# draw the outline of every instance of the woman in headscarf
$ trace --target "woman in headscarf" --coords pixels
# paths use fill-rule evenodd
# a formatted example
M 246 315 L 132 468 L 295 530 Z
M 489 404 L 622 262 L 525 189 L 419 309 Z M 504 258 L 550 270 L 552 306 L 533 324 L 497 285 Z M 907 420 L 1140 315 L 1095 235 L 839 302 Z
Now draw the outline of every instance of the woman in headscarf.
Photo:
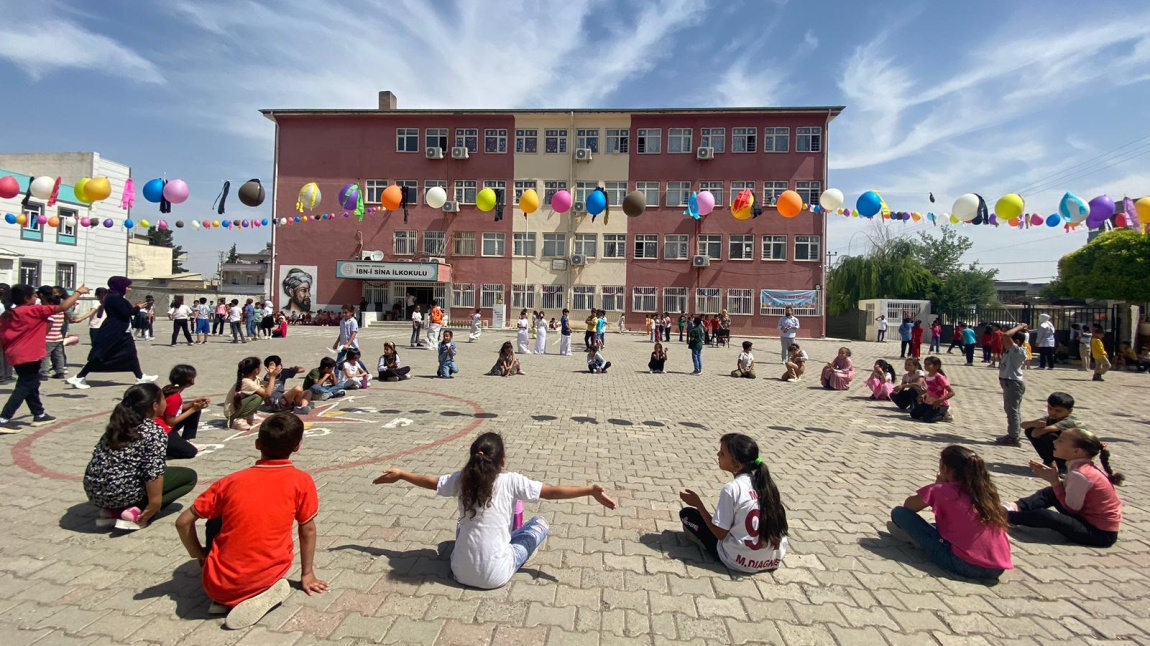
M 136 378 L 138 383 L 148 383 L 157 380 L 157 375 L 145 375 L 141 369 L 131 327 L 132 318 L 140 309 L 125 298 L 131 287 L 131 280 L 123 276 L 114 276 L 108 279 L 108 290 L 102 303 L 106 320 L 93 335 L 91 348 L 86 365 L 77 375 L 65 380 L 79 390 L 91 388 L 84 380 L 90 372 L 131 372 Z
M 271 338 L 273 330 L 276 326 L 276 318 L 271 300 L 266 300 L 262 309 L 262 318 L 260 326 L 263 338 Z
M 1037 347 L 1040 357 L 1040 369 L 1044 369 L 1053 370 L 1055 365 L 1056 331 L 1051 321 L 1050 315 L 1046 314 L 1039 314 L 1040 325 L 1035 331 L 1035 346 Z

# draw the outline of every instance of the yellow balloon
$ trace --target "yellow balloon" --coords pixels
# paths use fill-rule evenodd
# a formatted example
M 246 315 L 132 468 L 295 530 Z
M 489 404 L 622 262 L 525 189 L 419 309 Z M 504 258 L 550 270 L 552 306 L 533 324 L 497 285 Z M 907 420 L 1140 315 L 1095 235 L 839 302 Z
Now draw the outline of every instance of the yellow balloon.
M 952 215 L 950 217 L 950 222 L 953 224 L 958 224 L 960 221 L 956 216 Z
M 752 217 L 755 200 L 753 192 L 749 190 L 744 190 L 733 197 L 731 207 L 732 215 L 739 220 L 746 220 Z
M 151 227 L 151 223 L 147 220 L 140 220 L 139 224 L 142 228 L 147 229 Z
M 26 214 L 20 213 L 22 214 L 17 215 L 17 223 L 22 226 L 27 224 L 28 218 Z
M 537 193 L 534 189 L 527 189 L 520 197 L 519 205 L 524 214 L 529 214 L 535 212 L 539 207 L 539 197 Z
M 1142 224 L 1145 225 L 1150 226 L 1150 197 L 1143 197 L 1136 201 L 1135 204 L 1136 212 Z
M 485 212 L 489 212 L 495 208 L 497 198 L 494 190 L 490 188 L 485 188 L 478 192 L 476 199 L 476 205 L 479 210 Z
M 91 180 L 85 177 L 80 179 L 74 186 L 73 189 L 75 195 L 78 200 L 83 203 L 90 203 L 91 201 L 86 192 L 86 186 Z
M 212 223 L 213 227 L 219 227 L 221 226 L 221 222 L 218 220 L 213 220 Z
M 994 210 L 999 219 L 1011 220 L 1019 217 L 1022 213 L 1025 207 L 1025 203 L 1022 197 L 1016 193 L 1012 193 L 1003 196 L 997 202 Z
M 111 195 L 112 187 L 107 177 L 97 177 L 89 180 L 84 187 L 84 192 L 87 197 L 87 202 L 95 202 L 106 199 Z

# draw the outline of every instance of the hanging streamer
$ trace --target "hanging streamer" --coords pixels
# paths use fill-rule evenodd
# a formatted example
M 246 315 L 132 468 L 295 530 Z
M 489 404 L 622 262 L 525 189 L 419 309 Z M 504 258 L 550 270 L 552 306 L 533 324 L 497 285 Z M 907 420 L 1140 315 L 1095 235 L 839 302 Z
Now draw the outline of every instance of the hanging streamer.
M 225 214 L 225 205 L 230 189 L 230 181 L 224 181 L 221 191 L 213 204 L 213 208 L 217 208 L 217 214 L 221 215 Z
M 122 194 L 120 208 L 123 210 L 127 210 L 133 207 L 135 202 L 134 191 L 134 181 L 129 177 L 125 182 Z

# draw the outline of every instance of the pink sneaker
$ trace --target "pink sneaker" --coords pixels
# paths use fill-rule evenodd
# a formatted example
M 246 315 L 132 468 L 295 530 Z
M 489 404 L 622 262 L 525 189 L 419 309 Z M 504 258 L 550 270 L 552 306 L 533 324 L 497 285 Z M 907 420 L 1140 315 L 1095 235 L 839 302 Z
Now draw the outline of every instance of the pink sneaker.
M 122 511 L 119 518 L 114 524 L 117 529 L 129 531 L 136 531 L 142 528 L 138 521 L 143 511 L 137 507 L 130 507 Z
M 95 523 L 97 527 L 109 527 L 113 526 L 120 515 L 116 510 L 101 508 L 99 511 L 98 517 Z

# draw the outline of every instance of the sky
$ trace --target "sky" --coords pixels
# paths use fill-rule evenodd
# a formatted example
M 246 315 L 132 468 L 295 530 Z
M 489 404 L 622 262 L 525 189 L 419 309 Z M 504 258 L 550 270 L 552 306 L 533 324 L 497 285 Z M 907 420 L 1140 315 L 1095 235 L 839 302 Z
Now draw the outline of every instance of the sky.
M 0 105 L 4 152 L 94 151 L 132 167 L 134 178 L 184 178 L 193 194 L 171 217 L 206 218 L 224 179 L 235 189 L 252 177 L 271 187 L 274 126 L 257 112 L 262 108 L 374 108 L 379 90 L 393 90 L 401 108 L 607 108 L 846 105 L 828 132 L 829 186 L 844 190 L 849 207 L 864 190 L 879 190 L 894 211 L 947 211 L 961 193 L 979 192 L 990 204 L 1009 191 L 1023 194 L 1029 211 L 1053 214 L 1063 193 L 1138 197 L 1150 193 L 1150 126 L 1145 118 L 1150 92 L 1150 3 L 1082 2 L 771 0 L 328 0 L 172 0 L 165 2 L 50 0 L 0 0 L 0 84 L 7 97 Z M 1042 282 L 1056 276 L 1058 258 L 1085 243 L 1085 231 L 960 227 L 975 243 L 967 259 L 1000 270 L 1000 279 Z M 188 268 L 214 276 L 219 253 L 235 242 L 241 251 L 258 251 L 270 237 L 267 229 L 237 233 L 179 230 L 175 241 L 191 253 Z M 875 222 L 830 215 L 828 251 L 839 256 L 864 253 L 874 226 L 889 226 L 895 236 L 931 232 L 931 223 Z M 242 210 L 232 192 L 229 216 L 270 216 L 270 198 L 260 210 Z

